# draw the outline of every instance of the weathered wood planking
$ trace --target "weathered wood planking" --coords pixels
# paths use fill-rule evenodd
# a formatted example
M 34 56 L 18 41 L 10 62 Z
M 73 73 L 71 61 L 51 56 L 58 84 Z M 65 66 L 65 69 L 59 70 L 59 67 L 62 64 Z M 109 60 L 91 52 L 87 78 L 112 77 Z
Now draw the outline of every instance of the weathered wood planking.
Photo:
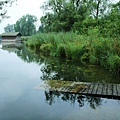
M 119 97 L 120 99 L 120 84 L 116 84 L 100 83 L 95 83 L 79 82 L 68 82 L 67 84 L 67 81 L 63 81 L 65 84 L 62 85 L 62 87 L 60 87 L 61 85 L 57 87 L 58 86 L 54 87 L 55 86 L 51 87 L 49 83 L 50 82 L 45 82 L 47 83 L 46 85 L 51 92 L 58 91 L 56 92 L 69 93 L 79 94 L 88 95 L 100 96 L 109 97 Z M 36 87 L 36 89 L 40 89 L 41 85 L 40 85 Z M 62 84 L 60 83 L 58 83 L 60 82 L 58 81 L 54 83 L 58 84 Z
M 85 84 L 86 84 L 85 88 L 79 90 L 78 88 L 76 91 L 76 87 L 79 88 L 78 85 L 80 84 L 76 84 L 74 81 L 74 84 L 67 86 L 55 90 L 56 91 L 60 92 L 73 93 L 77 94 L 92 95 L 99 96 L 114 97 L 120 97 L 120 84 L 107 84 L 103 83 L 105 84 L 101 83 L 88 83 L 90 84 L 86 83 L 88 84 L 84 83 Z M 54 89 L 52 90 L 53 91 L 54 91 Z
M 120 84 L 118 84 L 117 87 L 117 96 L 120 96 Z
M 98 86 L 97 93 L 99 95 L 101 95 L 103 91 L 103 84 L 99 83 L 98 82 Z

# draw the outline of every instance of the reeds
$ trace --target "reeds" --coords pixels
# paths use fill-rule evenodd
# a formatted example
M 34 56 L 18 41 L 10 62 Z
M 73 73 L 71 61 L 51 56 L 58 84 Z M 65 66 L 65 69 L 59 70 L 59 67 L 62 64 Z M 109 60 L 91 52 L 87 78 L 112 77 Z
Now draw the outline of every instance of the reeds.
M 100 35 L 95 33 L 93 34 L 92 32 L 87 35 L 81 35 L 71 32 L 67 32 L 69 33 L 39 33 L 33 36 L 26 42 L 25 41 L 26 45 L 27 46 L 31 48 L 35 48 L 38 52 L 42 52 L 43 54 L 52 56 L 57 57 L 68 59 L 78 60 L 81 62 L 85 61 L 91 64 L 94 64 L 102 66 L 108 69 L 114 73 L 120 74 L 120 41 L 119 39 L 115 39 L 107 38 L 100 37 Z

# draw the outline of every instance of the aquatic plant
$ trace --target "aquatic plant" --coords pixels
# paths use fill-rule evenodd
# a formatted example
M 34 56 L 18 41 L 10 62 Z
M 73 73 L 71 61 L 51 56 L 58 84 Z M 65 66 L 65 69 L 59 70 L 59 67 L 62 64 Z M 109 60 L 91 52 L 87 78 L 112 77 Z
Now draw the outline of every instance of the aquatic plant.
M 49 55 L 54 57 L 58 57 L 73 60 L 78 60 L 81 62 L 85 61 L 90 64 L 94 64 L 97 65 L 102 66 L 109 70 L 114 69 L 114 73 L 115 72 L 119 73 L 119 68 L 112 64 L 114 63 L 111 62 L 111 58 L 114 59 L 115 64 L 120 64 L 119 63 L 117 59 L 120 57 L 120 40 L 118 39 L 109 38 L 105 38 L 101 36 L 95 32 L 94 34 L 90 32 L 89 33 L 88 35 L 82 35 L 71 32 L 64 33 L 60 32 L 61 33 L 38 33 L 35 35 L 29 38 L 29 40 L 25 42 L 27 47 L 35 48 L 38 53 L 44 53 L 45 55 Z M 112 55 L 113 57 L 113 58 L 111 57 Z M 117 63 L 115 62 L 117 60 Z

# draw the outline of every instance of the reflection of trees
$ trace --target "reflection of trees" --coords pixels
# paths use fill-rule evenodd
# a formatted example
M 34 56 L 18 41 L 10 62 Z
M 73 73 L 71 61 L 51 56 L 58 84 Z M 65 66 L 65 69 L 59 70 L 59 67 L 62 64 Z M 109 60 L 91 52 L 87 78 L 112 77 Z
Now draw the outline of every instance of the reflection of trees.
M 42 79 L 45 80 L 51 79 L 52 80 L 67 80 L 71 81 L 69 80 L 74 81 L 85 81 L 86 78 L 82 69 L 78 67 L 74 64 L 75 65 L 65 62 L 60 62 L 60 61 L 55 63 L 49 64 L 47 64 L 41 68 L 41 70 L 43 73 Z
M 72 104 L 70 105 L 74 105 L 76 101 L 78 103 L 79 107 L 83 107 L 86 102 L 91 108 L 95 109 L 101 105 L 102 99 L 99 97 L 88 96 L 82 95 L 78 94 L 80 95 L 76 94 L 71 94 L 65 93 L 55 92 L 45 91 L 46 102 L 50 105 L 54 104 L 57 100 L 58 98 L 62 100 L 62 101 L 69 102 Z
M 38 54 L 36 54 L 25 47 L 25 45 L 23 45 L 21 50 L 20 48 L 20 50 L 16 52 L 18 57 L 19 57 L 26 62 L 31 63 L 31 62 L 35 62 L 40 65 L 40 64 L 44 63 L 42 68 L 41 69 L 41 70 L 43 74 L 41 78 L 42 80 L 46 80 L 50 79 L 55 80 L 65 80 L 80 81 L 84 81 L 86 79 L 84 74 L 83 70 L 76 65 L 74 64 L 76 63 L 70 62 L 64 61 L 64 62 L 60 60 L 56 59 L 49 59 L 49 58 L 47 59 L 43 57 Z
M 27 49 L 23 43 L 21 50 L 20 48 L 16 53 L 18 56 L 19 57 L 26 62 L 27 62 L 29 63 L 34 62 L 40 65 L 42 64 L 42 67 L 40 69 L 43 74 L 42 75 L 41 79 L 44 80 L 63 80 L 72 81 L 93 82 L 105 82 L 109 83 L 110 82 L 117 83 L 119 82 L 119 78 L 113 79 L 114 78 L 110 77 L 110 74 L 104 70 L 99 68 L 100 67 L 91 66 L 87 66 L 79 63 L 79 61 L 72 61 L 62 60 L 54 58 L 49 57 L 51 56 L 45 57 L 39 54 L 41 53 L 36 53 L 37 51 L 36 52 L 28 49 L 28 47 Z
M 24 46 L 26 45 L 23 45 L 21 50 L 17 51 L 17 56 L 19 57 L 26 62 L 31 63 L 31 62 L 35 62 L 39 64 L 42 64 L 44 60 L 43 59 L 39 59 L 41 58 L 36 54 L 33 53 Z

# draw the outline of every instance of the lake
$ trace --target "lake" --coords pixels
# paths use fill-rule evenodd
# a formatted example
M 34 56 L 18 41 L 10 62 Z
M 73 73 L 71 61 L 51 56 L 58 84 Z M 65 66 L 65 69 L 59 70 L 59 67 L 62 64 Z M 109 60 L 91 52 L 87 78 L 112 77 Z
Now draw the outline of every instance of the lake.
M 120 100 L 114 99 L 103 98 L 99 97 L 70 94 L 56 93 L 51 93 L 47 90 L 44 89 L 38 90 L 34 88 L 45 80 L 63 80 L 78 81 L 87 82 L 120 83 L 119 78 L 114 76 L 108 71 L 102 68 L 96 66 L 88 65 L 74 61 L 64 60 L 59 60 L 54 58 L 46 57 L 42 56 L 44 55 L 37 54 L 25 48 L 25 46 L 20 44 L 8 44 L 10 45 L 4 43 L 0 45 L 0 99 L 0 120 L 120 120 L 120 113 L 119 115 L 120 108 Z

